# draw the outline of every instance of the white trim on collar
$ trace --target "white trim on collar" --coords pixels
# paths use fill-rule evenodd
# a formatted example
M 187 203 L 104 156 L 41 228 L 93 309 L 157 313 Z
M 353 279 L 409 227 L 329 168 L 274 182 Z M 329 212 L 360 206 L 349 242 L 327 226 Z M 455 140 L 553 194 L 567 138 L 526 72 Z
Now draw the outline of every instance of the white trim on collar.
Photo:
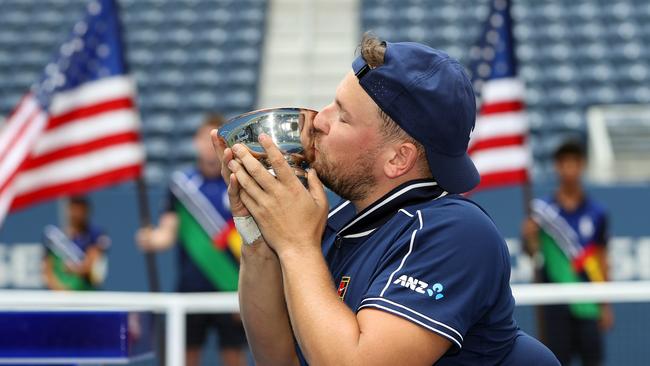
M 370 234 L 376 230 L 376 228 L 374 228 L 366 231 L 354 234 L 350 234 L 345 236 L 342 237 L 344 238 L 356 238 L 366 236 Z
M 350 200 L 344 202 L 331 211 L 328 215 L 328 219 L 330 218 L 337 213 L 351 202 Z
M 352 221 L 347 225 L 343 229 L 339 230 L 337 234 L 339 234 L 376 210 L 403 194 L 413 189 L 424 187 L 433 186 L 439 185 L 435 182 L 422 182 L 420 183 L 416 183 L 403 188 L 385 199 Z

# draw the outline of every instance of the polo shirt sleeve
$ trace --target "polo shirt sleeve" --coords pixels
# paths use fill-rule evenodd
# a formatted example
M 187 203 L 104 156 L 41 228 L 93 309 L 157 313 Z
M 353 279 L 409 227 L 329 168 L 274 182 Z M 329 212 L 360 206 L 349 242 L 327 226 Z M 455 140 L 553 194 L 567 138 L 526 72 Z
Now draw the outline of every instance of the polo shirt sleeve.
M 508 284 L 509 270 L 509 260 L 505 243 L 490 219 L 479 208 L 453 204 L 435 211 L 414 211 L 411 226 L 395 239 L 395 243 L 382 259 L 360 304 L 357 311 L 368 308 L 382 310 L 403 318 L 429 330 L 449 340 L 457 352 L 462 346 L 463 340 L 469 329 L 483 317 L 494 304 L 498 296 L 512 295 L 500 293 L 503 289 L 503 283 Z

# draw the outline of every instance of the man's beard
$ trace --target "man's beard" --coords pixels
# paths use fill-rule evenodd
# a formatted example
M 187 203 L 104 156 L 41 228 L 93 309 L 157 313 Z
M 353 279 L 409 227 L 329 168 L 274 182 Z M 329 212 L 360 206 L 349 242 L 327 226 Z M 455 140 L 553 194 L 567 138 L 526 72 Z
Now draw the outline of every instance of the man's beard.
M 316 170 L 322 183 L 342 198 L 352 201 L 358 201 L 367 198 L 375 187 L 376 183 L 376 178 L 372 175 L 373 165 L 377 155 L 377 151 L 366 151 L 361 157 L 351 164 L 346 164 L 350 167 L 347 171 L 341 164 L 337 164 L 332 161 L 324 154 L 320 152 L 317 158 L 310 166 Z

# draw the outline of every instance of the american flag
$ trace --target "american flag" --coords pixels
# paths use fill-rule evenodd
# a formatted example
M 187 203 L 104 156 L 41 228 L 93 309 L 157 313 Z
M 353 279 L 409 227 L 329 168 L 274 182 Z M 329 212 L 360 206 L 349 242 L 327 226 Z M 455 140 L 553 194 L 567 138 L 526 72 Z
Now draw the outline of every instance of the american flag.
M 0 130 L 0 224 L 7 212 L 62 195 L 81 193 L 136 177 L 141 174 L 145 157 L 139 134 L 139 118 L 134 100 L 136 94 L 134 81 L 128 76 L 123 56 L 117 6 L 113 0 L 102 0 L 89 2 L 84 20 L 76 23 L 69 39 L 61 46 L 52 62 L 47 65 L 41 78 L 22 99 Z
M 477 189 L 524 183 L 528 180 L 528 170 L 531 160 L 527 146 L 528 124 L 525 112 L 524 97 L 524 85 L 517 76 L 517 66 L 514 51 L 514 43 L 509 0 L 492 0 L 489 14 L 479 41 L 470 51 L 470 71 L 480 106 L 475 129 L 471 137 L 468 151 L 481 176 L 481 182 Z

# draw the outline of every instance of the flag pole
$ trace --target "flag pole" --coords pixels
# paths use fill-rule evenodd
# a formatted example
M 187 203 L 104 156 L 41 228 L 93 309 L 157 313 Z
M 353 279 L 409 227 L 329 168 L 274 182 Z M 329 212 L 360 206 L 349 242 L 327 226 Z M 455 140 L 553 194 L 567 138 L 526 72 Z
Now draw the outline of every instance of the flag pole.
M 138 205 L 138 209 L 141 228 L 147 228 L 151 227 L 152 223 L 147 194 L 147 188 L 142 174 L 139 174 L 135 180 Z M 161 292 L 155 253 L 148 251 L 144 253 L 148 284 L 151 292 Z M 153 328 L 156 335 L 156 340 L 160 353 L 158 357 L 158 366 L 164 366 L 166 363 L 165 354 L 166 356 L 166 348 L 163 329 L 164 329 L 164 318 L 159 314 L 154 316 Z M 116 16 L 117 27 L 119 34 L 119 43 L 123 50 L 121 57 L 121 61 L 124 68 L 125 72 L 129 72 L 129 66 L 126 60 L 125 56 L 127 52 L 126 46 L 121 36 L 122 25 L 120 17 Z M 111 5 L 115 10 L 116 15 L 121 11 L 119 3 L 115 0 L 109 0 Z
M 146 228 L 151 226 L 151 216 L 149 208 L 146 185 L 142 176 L 136 177 L 136 187 L 138 206 L 140 224 L 141 228 Z M 149 288 L 151 292 L 160 292 L 160 288 L 157 265 L 155 254 L 152 252 L 146 252 L 145 256 L 147 275 Z
M 524 210 L 527 220 L 531 217 L 532 211 L 532 203 L 533 199 L 532 184 L 528 178 L 522 186 L 522 192 L 524 203 Z M 545 333 L 545 323 L 542 306 L 536 306 L 534 310 L 535 315 L 538 339 L 544 343 L 546 340 Z M 533 265 L 533 283 L 541 283 L 541 276 L 539 262 L 539 257 L 538 253 L 529 253 L 525 240 L 523 243 L 525 252 L 530 255 Z
M 141 174 L 135 179 L 140 223 L 141 228 L 146 228 L 151 227 L 152 223 L 148 200 L 146 184 Z M 146 266 L 147 276 L 149 288 L 151 292 L 161 292 L 155 253 L 148 251 L 144 253 Z M 154 331 L 158 348 L 160 351 L 158 355 L 158 365 L 162 366 L 166 365 L 166 351 L 165 336 L 163 331 L 164 327 L 164 318 L 159 314 L 154 316 Z

